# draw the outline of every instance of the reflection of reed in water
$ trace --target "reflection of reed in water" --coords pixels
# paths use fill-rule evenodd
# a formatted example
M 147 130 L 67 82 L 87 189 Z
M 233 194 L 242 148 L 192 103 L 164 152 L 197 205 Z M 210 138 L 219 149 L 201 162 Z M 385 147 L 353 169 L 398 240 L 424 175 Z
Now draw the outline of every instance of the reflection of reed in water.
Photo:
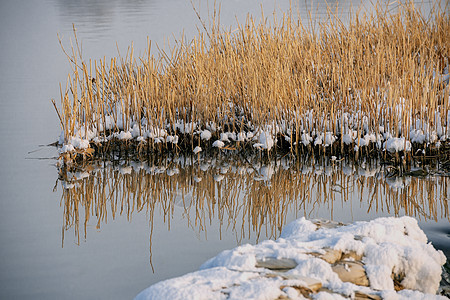
M 147 211 L 152 226 L 155 212 L 162 215 L 169 228 L 175 209 L 181 209 L 188 225 L 195 230 L 206 233 L 208 227 L 216 218 L 222 232 L 224 226 L 235 233 L 238 242 L 254 233 L 259 240 L 262 233 L 267 237 L 276 237 L 280 232 L 289 212 L 312 217 L 321 209 L 329 210 L 332 218 L 335 205 L 346 206 L 356 201 L 369 212 L 386 213 L 393 215 L 405 214 L 425 219 L 450 219 L 448 205 L 448 190 L 449 178 L 440 176 L 416 177 L 387 177 L 383 169 L 376 162 L 356 166 L 340 161 L 331 161 L 326 164 L 307 164 L 287 158 L 260 163 L 258 158 L 237 161 L 235 157 L 218 158 L 198 157 L 167 159 L 158 162 L 94 163 L 76 172 L 60 168 L 60 179 L 63 187 L 62 200 L 64 211 L 63 243 L 65 231 L 74 227 L 76 237 L 80 242 L 80 219 L 83 224 L 83 231 L 85 239 L 88 225 L 93 217 L 98 228 L 110 218 L 114 219 L 118 215 L 126 215 L 130 221 L 134 212 Z

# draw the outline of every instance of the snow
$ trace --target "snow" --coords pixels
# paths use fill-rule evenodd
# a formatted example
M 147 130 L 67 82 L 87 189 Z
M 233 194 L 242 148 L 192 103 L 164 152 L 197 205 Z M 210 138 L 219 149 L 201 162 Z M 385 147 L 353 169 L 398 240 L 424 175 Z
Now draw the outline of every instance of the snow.
M 71 144 L 67 144 L 65 145 L 61 148 L 59 152 L 62 153 L 71 152 L 75 151 L 75 147 Z
M 89 140 L 79 138 L 75 137 L 72 137 L 70 141 L 70 144 L 74 147 L 78 149 L 87 149 L 89 146 Z
M 234 141 L 236 141 L 237 137 L 236 138 L 236 133 L 234 132 L 228 132 L 226 133 L 228 137 L 228 138 Z
M 132 134 L 130 133 L 132 132 L 128 132 L 122 131 L 116 135 L 117 138 L 123 140 L 129 140 L 133 138 Z
M 196 146 L 193 150 L 193 153 L 196 154 L 202 151 L 202 148 L 200 146 Z
M 325 147 L 327 146 L 331 146 L 336 140 L 336 136 L 334 136 L 332 132 L 326 132 L 325 137 L 325 144 L 324 142 Z
M 319 292 L 318 294 L 313 296 L 312 299 L 317 300 L 345 300 L 347 299 L 338 294 L 331 294 L 327 292 Z
M 61 153 L 88 149 L 90 141 L 100 144 L 115 138 L 122 140 L 130 140 L 141 142 L 148 139 L 151 144 L 164 142 L 178 144 L 178 133 L 191 136 L 199 135 L 202 143 L 200 147 L 210 146 L 208 140 L 215 139 L 225 144 L 213 143 L 213 147 L 223 147 L 226 143 L 233 149 L 235 143 L 252 141 L 251 145 L 258 150 L 270 151 L 276 146 L 277 136 L 283 136 L 291 147 L 301 143 L 305 146 L 324 147 L 332 146 L 338 139 L 342 139 L 342 143 L 357 151 L 372 144 L 376 145 L 377 149 L 394 153 L 404 151 L 411 151 L 412 145 L 423 145 L 423 148 L 438 147 L 449 141 L 450 131 L 450 112 L 438 106 L 432 117 L 428 119 L 404 109 L 405 99 L 401 99 L 394 107 L 378 107 L 378 113 L 380 117 L 376 120 L 366 112 L 359 110 L 352 112 L 336 111 L 337 118 L 333 120 L 326 114 L 309 110 L 302 113 L 296 112 L 286 113 L 294 117 L 287 119 L 281 117 L 274 120 L 268 119 L 263 124 L 254 125 L 248 120 L 242 121 L 245 129 L 238 123 L 240 129 L 235 131 L 229 131 L 231 127 L 227 126 L 228 130 L 222 128 L 224 120 L 220 120 L 217 124 L 212 121 L 198 120 L 191 123 L 181 119 L 152 123 L 156 120 L 126 120 L 124 124 L 121 108 L 113 108 L 109 115 L 101 117 L 95 117 L 95 121 L 87 128 L 82 124 L 76 124 L 72 136 L 66 136 L 62 133 L 59 138 L 59 142 L 62 146 Z M 401 123 L 406 119 L 411 120 L 408 128 Z M 114 132 L 104 132 L 110 129 Z M 400 124 L 395 127 L 391 124 Z M 387 117 L 393 114 L 393 118 Z M 333 132 L 329 130 L 336 128 Z
M 372 143 L 377 141 L 375 134 L 367 134 L 362 138 L 360 140 L 360 147 L 362 146 L 366 146 L 370 144 L 372 141 Z
M 343 137 L 343 142 L 347 145 L 349 145 L 353 143 L 357 138 L 357 133 L 359 133 L 355 130 L 350 130 L 352 129 L 348 130 L 347 129 L 348 133 L 344 134 Z
M 259 143 L 255 144 L 254 147 L 261 147 L 259 148 L 270 150 L 274 145 L 274 139 L 271 133 L 266 131 L 264 131 L 260 133 L 259 138 Z
M 236 139 L 237 142 L 243 142 L 245 141 L 247 137 L 245 133 L 243 132 L 239 132 Z
M 425 135 L 422 130 L 418 129 L 414 129 L 410 131 L 410 138 L 412 143 L 418 143 L 423 144 L 425 141 L 426 136 Z
M 152 289 L 151 294 L 139 294 L 136 299 L 219 299 L 227 299 L 226 294 L 221 290 L 222 286 L 226 285 L 230 286 L 236 283 L 244 283 L 258 276 L 259 275 L 251 272 L 236 272 L 223 267 L 219 267 L 201 271 L 181 277 L 174 287 L 170 281 L 164 281 L 157 285 Z M 252 289 L 244 285 L 240 291 L 234 293 L 229 299 L 255 299 L 254 294 L 253 297 L 248 298 L 244 296 L 251 296 Z M 259 283 L 260 291 L 256 290 L 253 292 L 259 292 L 259 295 L 263 295 L 264 292 L 270 292 L 270 286 L 265 285 L 269 280 Z
M 386 140 L 383 145 L 385 150 L 386 150 L 392 153 L 402 151 L 411 151 L 411 145 L 410 141 L 406 141 L 404 137 L 400 138 L 393 138 L 391 137 Z
M 140 131 L 140 129 L 138 125 L 136 124 L 132 127 L 131 134 L 133 138 L 137 138 L 137 137 L 141 136 Z
M 221 148 L 225 146 L 224 142 L 220 141 L 222 140 L 217 140 L 211 145 L 214 147 Z
M 228 134 L 226 133 L 221 133 L 220 136 L 220 140 L 223 142 L 230 142 L 229 137 L 228 139 Z
M 312 295 L 314 299 L 346 299 L 342 296 L 351 296 L 357 291 L 381 296 L 385 299 L 445 299 L 435 294 L 438 288 L 441 274 L 441 266 L 445 263 L 446 259 L 443 253 L 434 249 L 414 218 L 409 217 L 376 219 L 368 222 L 357 222 L 343 226 L 328 226 L 324 223 L 313 222 L 304 218 L 299 219 L 285 226 L 278 241 L 268 240 L 256 245 L 246 244 L 231 250 L 226 250 L 205 262 L 198 271 L 154 284 L 140 293 L 135 299 L 275 299 L 279 297 L 303 298 L 291 286 L 306 286 L 302 279 L 307 277 L 321 282 L 328 291 L 320 291 Z M 348 282 L 342 282 L 329 263 L 310 253 L 324 253 L 325 249 L 341 250 L 345 253 L 353 251 L 362 256 L 365 271 L 370 283 L 369 287 L 361 286 Z M 256 266 L 258 260 L 265 258 L 282 258 L 294 260 L 297 266 L 281 274 L 276 272 L 269 276 L 270 270 Z M 395 292 L 391 274 L 405 274 L 401 283 L 406 290 Z
M 177 144 L 179 139 L 179 137 L 177 135 L 173 136 L 170 135 L 166 137 L 166 142 L 171 142 L 169 143 Z
M 180 173 L 178 168 L 171 168 L 173 169 L 168 169 L 166 172 L 166 173 L 168 176 L 172 176 Z

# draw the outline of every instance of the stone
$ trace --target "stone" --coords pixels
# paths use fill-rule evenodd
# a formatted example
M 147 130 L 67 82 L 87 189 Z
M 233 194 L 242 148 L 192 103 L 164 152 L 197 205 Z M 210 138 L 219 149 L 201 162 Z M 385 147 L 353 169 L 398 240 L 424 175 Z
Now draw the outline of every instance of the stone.
M 303 281 L 306 285 L 284 285 L 279 288 L 282 290 L 288 287 L 293 288 L 299 292 L 303 297 L 310 298 L 310 294 L 316 293 L 320 290 L 322 289 L 322 283 L 318 280 L 312 278 L 301 276 L 295 276 L 295 279 L 294 277 L 286 278 L 287 279 L 294 279 Z
M 293 280 L 298 280 L 302 281 L 306 284 L 301 286 L 295 285 L 296 286 L 291 286 L 289 287 L 298 288 L 306 288 L 310 290 L 315 293 L 319 291 L 322 287 L 322 283 L 318 280 L 313 278 L 303 276 L 295 275 L 293 276 L 283 276 L 284 279 Z M 282 286 L 282 288 L 287 287 L 289 286 Z
M 296 261 L 292 259 L 282 258 L 267 257 L 257 261 L 255 266 L 258 268 L 265 268 L 271 270 L 283 271 L 287 271 L 296 267 L 297 265 Z
M 359 292 L 355 292 L 355 295 L 353 299 L 358 300 L 367 300 L 365 299 L 374 300 L 379 300 L 383 299 L 379 296 L 374 294 L 368 294 L 361 292 L 357 291 Z
M 366 274 L 364 267 L 362 263 L 357 261 L 340 261 L 332 266 L 333 271 L 336 273 L 343 282 L 350 282 L 362 286 L 369 286 L 369 281 Z
M 351 299 L 356 300 L 382 300 L 382 298 L 376 294 L 370 294 L 364 293 L 360 291 L 355 291 L 354 296 L 355 297 L 351 297 Z M 340 293 L 338 293 L 326 288 L 322 288 L 317 292 L 325 292 L 334 295 L 340 295 L 345 298 L 349 298 L 348 296 Z
M 391 276 L 391 277 L 393 280 L 394 285 L 394 289 L 397 291 L 403 290 L 404 288 L 401 283 L 403 280 L 405 276 L 405 274 L 403 273 L 396 274 L 393 272 Z
M 329 248 L 325 248 L 321 250 L 324 250 L 325 252 L 324 254 L 317 252 L 310 252 L 306 253 L 306 254 L 323 259 L 324 260 L 330 264 L 333 264 L 340 260 L 341 260 L 342 255 L 342 251 Z
M 342 251 L 328 248 L 325 248 L 326 253 L 319 256 L 320 258 L 324 260 L 330 264 L 333 264 L 340 260 L 341 260 L 342 255 Z
M 347 251 L 349 252 L 344 252 L 342 255 L 341 260 L 350 260 L 361 261 L 363 256 L 364 255 L 359 255 L 354 251 Z
M 304 297 L 308 299 L 311 299 L 310 294 L 314 293 L 313 292 L 313 291 L 307 288 L 300 286 L 290 286 L 293 288 L 300 294 Z
M 323 228 L 330 229 L 340 227 L 346 225 L 343 223 L 330 220 L 314 219 L 316 220 L 311 220 L 317 227 L 317 229 Z

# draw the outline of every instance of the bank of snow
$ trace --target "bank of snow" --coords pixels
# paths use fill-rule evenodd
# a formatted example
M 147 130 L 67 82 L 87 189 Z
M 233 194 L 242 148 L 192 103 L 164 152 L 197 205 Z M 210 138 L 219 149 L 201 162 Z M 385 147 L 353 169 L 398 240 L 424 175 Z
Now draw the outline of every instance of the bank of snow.
M 268 240 L 256 245 L 247 244 L 221 253 L 203 264 L 199 271 L 155 284 L 140 293 L 135 299 L 274 299 L 286 297 L 293 299 L 344 299 L 364 295 L 373 299 L 446 299 L 436 295 L 441 276 L 441 266 L 445 263 L 446 259 L 443 253 L 434 249 L 414 218 L 409 217 L 393 218 L 377 218 L 369 222 L 358 222 L 348 225 L 311 221 L 301 218 L 285 226 L 278 241 Z M 346 280 L 346 272 L 352 273 L 352 266 L 361 266 L 363 281 Z M 337 267 L 342 266 L 340 273 Z

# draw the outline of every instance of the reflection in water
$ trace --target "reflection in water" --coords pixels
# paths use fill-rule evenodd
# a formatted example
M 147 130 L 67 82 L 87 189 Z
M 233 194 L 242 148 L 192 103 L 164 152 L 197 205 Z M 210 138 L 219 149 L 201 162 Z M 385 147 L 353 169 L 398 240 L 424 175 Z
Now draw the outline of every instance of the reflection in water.
M 146 48 L 147 44 L 146 36 L 149 36 L 153 43 L 161 46 L 173 37 L 180 37 L 182 32 L 186 37 L 193 38 L 197 33 L 197 27 L 201 25 L 198 21 L 190 1 L 184 0 L 135 0 L 131 1 L 121 0 L 98 0 L 94 1 L 84 0 L 51 0 L 60 21 L 64 26 L 63 30 L 70 36 L 73 23 L 77 29 L 81 40 L 87 43 L 87 48 L 91 47 L 94 40 L 103 44 L 100 51 L 94 55 L 116 55 L 115 41 L 124 51 L 133 40 L 138 51 Z M 327 9 L 329 8 L 345 22 L 355 11 L 370 11 L 373 7 L 373 2 L 365 0 L 353 0 L 340 2 L 336 0 L 328 1 L 321 0 L 310 2 L 305 1 L 273 0 L 243 1 L 201 1 L 196 0 L 192 3 L 197 7 L 203 20 L 207 20 L 212 11 L 214 2 L 220 7 L 221 25 L 225 28 L 237 28 L 236 19 L 242 24 L 246 19 L 248 14 L 258 18 L 261 14 L 261 8 L 268 14 L 274 13 L 279 18 L 290 9 L 304 21 L 305 25 L 309 24 L 309 17 L 313 17 L 314 23 L 328 17 Z M 398 6 L 397 2 L 382 1 L 390 11 L 394 11 Z M 416 3 L 417 7 L 422 7 L 425 12 L 429 11 L 430 2 Z M 104 47 L 113 47 L 114 52 L 109 52 Z
M 80 0 L 59 0 L 54 3 L 58 11 L 58 15 L 65 20 L 68 25 L 75 24 L 80 31 L 81 36 L 85 39 L 96 39 L 105 35 L 115 34 L 113 25 L 118 21 L 122 21 L 124 26 L 136 26 L 136 24 L 145 24 L 154 12 L 155 8 L 153 1 L 143 0 L 124 1 L 122 0 L 98 0 L 94 1 Z
M 257 163 L 262 160 L 256 156 L 251 159 L 238 159 L 234 156 L 223 156 L 219 159 L 205 156 L 160 159 L 156 161 L 134 162 L 95 162 L 80 169 L 63 167 L 59 168 L 59 179 L 63 188 L 61 201 L 64 209 L 63 244 L 65 231 L 73 228 L 79 244 L 81 233 L 86 240 L 87 227 L 92 218 L 98 228 L 109 219 L 113 219 L 118 215 L 125 215 L 131 221 L 133 213 L 148 213 L 151 229 L 155 213 L 162 215 L 170 231 L 170 223 L 175 210 L 181 210 L 188 226 L 196 231 L 206 233 L 208 226 L 217 221 L 221 230 L 232 231 L 238 242 L 255 234 L 256 238 L 276 238 L 286 222 L 286 215 L 293 212 L 298 216 L 313 218 L 322 210 L 329 212 L 332 220 L 335 209 L 341 208 L 348 213 L 352 213 L 352 202 L 358 201 L 359 206 L 369 214 L 410 215 L 420 219 L 433 220 L 447 219 L 450 223 L 448 203 L 449 177 L 438 176 L 389 178 L 377 162 L 367 163 L 357 166 L 341 161 L 331 161 L 326 164 L 306 164 L 286 157 L 264 163 Z

